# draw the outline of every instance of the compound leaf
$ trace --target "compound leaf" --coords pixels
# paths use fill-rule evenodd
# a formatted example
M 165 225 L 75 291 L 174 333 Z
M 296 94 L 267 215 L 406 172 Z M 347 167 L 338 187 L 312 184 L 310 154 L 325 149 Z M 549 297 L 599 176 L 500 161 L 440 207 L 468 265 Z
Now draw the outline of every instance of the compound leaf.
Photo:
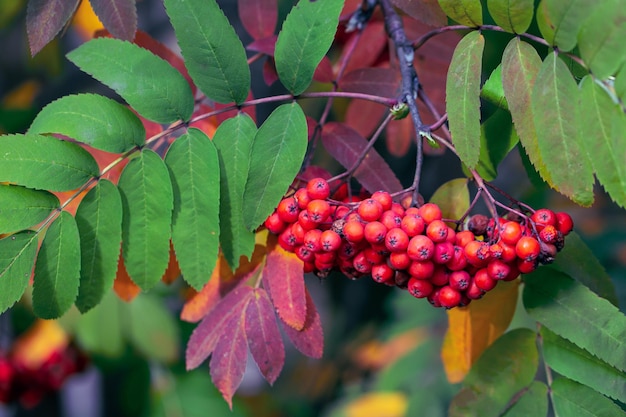
M 97 305 L 111 288 L 116 275 L 121 241 L 122 215 L 122 206 L 120 194 L 116 186 L 108 180 L 103 179 L 85 195 L 77 209 L 75 217 L 80 237 L 81 260 L 80 283 L 76 304 L 77 308 L 84 313 Z
M 173 142 L 166 155 L 165 162 L 169 169 L 173 187 L 174 200 L 172 226 L 172 239 L 177 259 L 185 281 L 198 290 L 206 284 L 217 261 L 219 245 L 220 228 L 219 219 L 220 195 L 220 172 L 217 152 L 211 140 L 200 130 L 193 128 Z
M 593 186 L 594 180 L 591 165 L 582 144 L 579 129 L 579 116 L 578 105 L 580 93 L 572 76 L 565 64 L 555 53 L 550 53 L 544 61 L 536 78 L 531 97 L 531 101 L 539 148 L 541 155 L 551 155 L 543 160 L 550 174 L 550 178 L 555 188 L 578 204 L 589 206 L 593 201 Z
M 499 416 L 516 393 L 528 386 L 532 382 L 538 366 L 538 352 L 535 344 L 536 334 L 529 329 L 519 328 L 505 334 L 483 353 L 471 370 L 464 382 L 464 386 L 452 401 L 449 412 L 450 417 L 465 417 L 478 416 L 482 417 Z
M 245 315 L 245 331 L 250 351 L 262 374 L 269 383 L 273 384 L 282 370 L 285 358 L 285 353 L 281 335 L 277 324 L 273 306 L 267 293 L 262 287 L 254 290 L 253 296 L 247 307 Z
M 95 94 L 80 94 L 66 96 L 50 103 L 41 110 L 29 128 L 29 132 L 38 134 L 53 133 L 61 134 L 98 149 L 114 153 L 124 153 L 135 146 L 144 144 L 146 134 L 144 126 L 139 119 L 130 109 L 111 99 Z
M 439 0 L 439 4 L 445 13 L 452 19 L 461 24 L 473 27 L 477 27 L 483 24 L 482 7 L 480 0 Z
M 34 190 L 19 186 L 11 185 L 0 185 L 0 233 L 7 233 L 19 231 L 35 225 L 39 223 L 49 216 L 51 212 L 59 207 L 59 200 L 55 195 L 46 191 Z
M 126 270 L 133 281 L 145 291 L 159 282 L 168 264 L 170 244 L 170 231 L 173 203 L 173 194 L 171 182 L 168 170 L 163 161 L 154 151 L 146 149 L 136 158 L 131 160 L 122 172 L 118 184 L 122 199 L 123 210 L 122 233 L 122 251 Z
M 564 337 L 611 365 L 622 371 L 626 370 L 626 357 L 623 353 L 626 348 L 626 316 L 608 301 L 599 297 L 590 290 L 567 275 L 550 268 L 538 268 L 534 273 L 525 276 L 525 284 L 523 296 L 524 305 L 530 316 L 560 336 Z
M 595 417 L 611 417 L 624 416 L 625 413 L 614 402 L 588 387 L 566 378 L 557 378 L 551 386 L 552 395 L 555 413 L 560 416 Z
M 137 14 L 135 0 L 89 0 L 90 3 L 95 13 L 104 26 L 114 37 L 125 40 L 130 41 L 134 39 L 137 26 Z
M 244 47 L 234 30 L 215 0 L 165 0 L 165 6 L 175 31 L 180 48 L 190 75 L 200 90 L 208 97 L 220 103 L 227 103 L 232 102 L 241 103 L 246 99 L 250 88 L 250 72 Z
M 91 75 L 96 79 L 114 90 L 134 109 L 145 118 L 160 123 L 171 123 L 178 120 L 188 121 L 191 116 L 194 106 L 194 99 L 189 85 L 183 76 L 166 61 L 147 50 L 128 42 L 110 38 L 97 38 L 89 41 L 67 54 L 67 58 L 85 72 Z
M 20 299 L 26 289 L 30 279 L 37 252 L 37 233 L 30 231 L 24 231 L 0 239 L 0 313 L 4 312 Z
M 461 40 L 455 49 L 448 71 L 446 86 L 446 101 L 450 131 L 454 145 L 462 162 L 470 168 L 474 168 L 478 162 L 480 150 L 480 87 L 484 38 L 478 31 L 472 31 Z
M 533 0 L 487 0 L 487 6 L 490 14 L 498 26 L 511 33 L 524 33 L 529 27 L 533 17 L 534 4 Z
M 301 0 L 292 9 L 286 18 L 277 39 L 275 50 L 275 60 L 276 68 L 279 78 L 283 84 L 292 94 L 297 95 L 303 92 L 311 82 L 316 68 L 331 46 L 338 24 L 338 19 L 344 2 L 340 0 L 318 0 L 314 2 L 306 0 Z
M 31 55 L 34 56 L 60 32 L 73 15 L 79 3 L 79 0 L 29 0 L 27 7 L 26 25 L 30 47 Z
M 257 129 L 252 119 L 247 115 L 242 113 L 221 123 L 214 135 L 213 142 L 218 152 L 220 171 L 220 245 L 226 259 L 233 269 L 237 269 L 241 255 L 250 257 L 254 248 L 254 234 L 245 227 L 243 216 L 244 205 L 243 200 L 251 156 L 250 152 Z
M 322 132 L 322 141 L 325 149 L 342 165 L 349 170 L 359 159 L 361 155 L 368 145 L 368 141 L 364 138 L 355 130 L 344 123 L 330 122 L 324 125 Z M 402 190 L 402 185 L 387 163 L 373 147 L 367 154 L 353 174 L 365 189 L 372 193 L 379 190 L 386 190 L 390 192 L 396 192 Z
M 87 151 L 76 144 L 51 137 L 28 133 L 0 136 L 0 146 L 2 150 L 0 157 L 0 182 L 9 182 L 28 187 L 53 191 L 66 191 L 76 189 L 93 177 L 99 175 L 99 169 L 96 161 Z
M 75 219 L 70 213 L 63 210 L 48 228 L 40 248 L 35 266 L 35 275 L 33 289 L 33 311 L 38 317 L 46 319 L 58 318 L 69 309 L 77 296 L 80 279 L 80 273 L 81 259 L 79 234 Z
M 280 200 L 299 171 L 305 154 L 308 141 L 306 119 L 301 108 L 296 102 L 284 104 L 274 110 L 256 133 L 250 152 L 250 164 L 243 199 L 243 213 L 244 223 L 248 230 L 253 231 L 269 216 Z

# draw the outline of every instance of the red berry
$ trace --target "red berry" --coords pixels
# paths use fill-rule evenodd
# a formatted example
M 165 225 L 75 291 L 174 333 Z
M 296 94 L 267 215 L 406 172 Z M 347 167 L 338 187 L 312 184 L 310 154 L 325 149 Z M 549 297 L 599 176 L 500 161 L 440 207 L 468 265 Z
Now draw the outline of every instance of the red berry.
M 307 210 L 302 210 L 299 214 L 297 223 L 295 224 L 298 224 L 303 228 L 306 230 L 311 230 L 317 228 L 319 225 L 319 223 L 313 220 L 311 216 L 309 214 Z
M 428 224 L 435 220 L 442 220 L 442 213 L 440 207 L 433 203 L 427 203 L 419 207 L 419 214 L 424 220 Z
M 490 261 L 487 267 L 487 270 L 490 277 L 496 280 L 502 280 L 506 279 L 509 274 L 511 269 L 509 265 L 497 259 L 493 259 L 495 260 Z
M 385 245 L 387 249 L 391 252 L 402 252 L 406 250 L 409 244 L 409 238 L 407 234 L 400 228 L 395 227 L 389 230 L 385 237 Z
M 414 297 L 419 298 L 426 298 L 432 293 L 433 289 L 433 285 L 427 280 L 417 279 L 412 277 L 408 282 L 407 287 L 408 292 Z
M 295 252 L 298 258 L 304 262 L 312 262 L 316 259 L 315 256 L 314 252 L 309 249 L 306 246 L 302 245 L 300 246 L 296 247 Z
M 419 235 L 411 238 L 408 245 L 407 249 L 407 253 L 409 257 L 413 260 L 422 261 L 428 260 L 433 257 L 435 246 L 431 239 L 424 235 Z
M 473 282 L 475 283 L 477 287 L 484 291 L 489 291 L 493 289 L 496 285 L 498 281 L 492 278 L 488 273 L 487 268 L 482 268 L 477 271 L 474 276 Z
M 516 251 L 515 249 L 515 245 L 510 245 L 503 243 L 499 243 L 499 244 L 502 249 L 502 253 L 499 259 L 503 261 L 503 262 L 510 263 L 514 261 L 517 257 Z
M 436 243 L 445 241 L 447 238 L 448 230 L 448 226 L 443 221 L 439 220 L 434 220 L 429 223 L 426 230 L 426 234 L 432 241 Z
M 453 253 L 452 258 L 445 266 L 452 271 L 462 270 L 466 268 L 467 264 L 467 259 L 465 255 L 464 248 L 455 245 Z
M 425 229 L 425 223 L 423 219 L 419 215 L 415 214 L 405 214 L 401 221 L 401 228 L 406 232 L 409 237 L 412 237 L 417 235 L 422 234 Z
M 311 220 L 318 224 L 323 222 L 329 216 L 331 212 L 331 208 L 329 203 L 325 200 L 313 199 L 307 206 L 306 212 L 307 211 Z
M 390 210 L 397 214 L 397 215 L 401 217 L 405 215 L 405 209 L 403 208 L 401 204 L 393 202 Z
M 450 277 L 452 272 L 445 267 L 437 266 L 433 274 L 429 279 L 431 283 L 435 286 L 440 287 L 449 284 Z
M 434 262 L 438 264 L 445 264 L 452 260 L 454 253 L 454 245 L 447 241 L 443 241 L 443 242 L 435 244 L 433 259 Z
M 432 277 L 434 273 L 435 269 L 435 264 L 431 261 L 413 261 L 409 266 L 408 273 L 413 277 L 420 279 L 428 279 Z
M 442 307 L 448 308 L 452 308 L 458 306 L 461 300 L 461 293 L 457 290 L 452 288 L 452 287 L 448 285 L 442 287 L 439 291 L 439 302 Z
M 530 219 L 535 222 L 537 230 L 539 231 L 543 229 L 546 225 L 556 225 L 557 219 L 555 213 L 551 210 L 543 208 L 545 209 L 540 209 L 534 212 Z
M 310 197 L 313 199 L 326 200 L 330 195 L 330 187 L 326 180 L 322 178 L 314 178 L 307 183 L 306 189 Z
M 471 277 L 469 273 L 464 270 L 459 271 L 453 271 L 449 276 L 449 283 L 450 287 L 458 291 L 462 291 L 466 290 L 469 286 L 471 281 Z
M 523 236 L 517 243 L 515 247 L 518 258 L 529 261 L 531 261 L 537 258 L 541 250 L 539 242 L 535 238 L 528 236 Z
M 282 199 L 276 210 L 281 220 L 286 223 L 293 223 L 298 220 L 300 209 L 294 197 L 289 197 Z
M 476 284 L 473 279 L 472 279 L 465 293 L 466 296 L 471 299 L 478 299 L 482 298 L 485 293 L 485 291 L 479 288 Z
M 470 242 L 474 241 L 475 237 L 473 233 L 468 230 L 467 230 L 456 233 L 455 240 L 456 245 L 457 245 L 463 248 L 464 247 Z
M 391 267 L 386 264 L 377 264 L 372 267 L 371 271 L 372 279 L 375 281 L 381 283 L 395 282 L 395 271 Z
M 412 260 L 408 257 L 407 253 L 403 251 L 404 252 L 393 252 L 389 254 L 389 263 L 392 268 L 398 270 L 403 270 L 408 268 Z
M 352 220 L 346 222 L 343 229 L 343 232 L 346 240 L 353 243 L 359 242 L 363 240 L 364 236 L 364 227 L 361 222 Z
M 300 188 L 295 192 L 294 197 L 300 209 L 305 210 L 309 202 L 313 200 L 309 195 L 306 189 L 307 188 Z
M 312 229 L 305 233 L 303 241 L 303 245 L 308 249 L 313 252 L 317 252 L 322 250 L 321 239 L 322 231 L 318 229 Z
M 519 259 L 517 263 L 517 268 L 519 271 L 519 273 L 526 274 L 528 274 L 534 271 L 537 267 L 538 263 L 536 259 L 529 260 Z
M 489 244 L 481 241 L 472 241 L 467 244 L 464 248 L 465 255 L 468 262 L 470 264 L 477 267 L 481 267 L 486 265 L 490 259 Z
M 397 227 L 401 227 L 402 217 L 396 213 L 391 210 L 383 212 L 379 220 L 379 221 L 384 224 L 387 229 L 391 229 Z
M 379 202 L 383 208 L 384 211 L 389 210 L 391 209 L 393 201 L 391 196 L 388 192 L 384 191 L 377 191 L 372 194 L 371 198 Z
M 501 241 L 509 245 L 515 245 L 522 236 L 523 232 L 520 224 L 512 221 L 508 221 L 501 226 L 500 233 L 500 237 Z
M 372 269 L 372 265 L 367 258 L 367 257 L 363 250 L 354 256 L 353 261 L 353 265 L 355 270 L 362 274 L 366 274 L 370 273 Z
M 364 236 L 367 241 L 371 243 L 381 243 L 385 241 L 385 237 L 387 233 L 387 228 L 381 223 L 377 221 L 373 221 L 366 224 L 364 228 Z
M 274 234 L 280 234 L 286 227 L 286 223 L 282 221 L 280 217 L 277 212 L 272 213 L 266 220 L 264 224 L 269 231 Z
M 573 221 L 570 215 L 564 212 L 558 212 L 555 214 L 556 218 L 556 227 L 564 236 L 569 234 L 573 228 Z
M 315 254 L 315 259 L 322 263 L 329 264 L 331 264 L 336 260 L 337 256 L 337 252 L 332 251 L 334 252 L 319 252 Z
M 384 211 L 382 205 L 377 201 L 370 198 L 362 201 L 359 205 L 357 210 L 362 219 L 367 222 L 374 221 L 378 220 Z
M 559 231 L 557 229 L 554 225 L 547 225 L 543 227 L 543 228 L 539 233 L 539 237 L 543 242 L 551 244 L 555 242 L 557 240 Z

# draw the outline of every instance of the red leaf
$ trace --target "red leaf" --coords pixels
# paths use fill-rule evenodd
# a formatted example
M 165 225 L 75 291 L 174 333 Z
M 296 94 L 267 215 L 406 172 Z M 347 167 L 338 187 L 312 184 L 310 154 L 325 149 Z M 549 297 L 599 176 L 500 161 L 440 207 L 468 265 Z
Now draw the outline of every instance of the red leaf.
M 275 66 L 274 59 L 269 55 L 263 65 L 263 79 L 267 86 L 271 86 L 275 82 L 278 80 L 278 75 Z
M 321 320 L 311 297 L 307 289 L 306 294 L 306 309 L 307 313 L 305 323 L 303 329 L 299 331 L 287 326 L 283 326 L 284 331 L 295 347 L 302 353 L 307 356 L 318 359 L 322 357 L 324 345 L 323 329 L 321 325 Z
M 345 74 L 355 69 L 369 67 L 377 61 L 386 48 L 387 44 L 387 38 L 385 35 L 385 29 L 383 23 L 378 21 L 372 21 L 365 27 L 354 51 L 350 58 L 344 71 Z M 347 47 L 344 53 L 348 53 Z
M 385 134 L 387 148 L 391 155 L 398 157 L 404 156 L 408 151 L 413 140 L 415 140 L 415 130 L 411 119 L 408 117 L 404 119 L 390 122 L 386 129 L 386 136 Z
M 109 32 L 117 38 L 130 41 L 134 39 L 137 26 L 137 13 L 135 4 L 135 0 L 90 0 L 91 5 L 95 13 L 104 26 Z
M 186 364 L 187 370 L 193 369 L 200 365 L 216 348 L 220 340 L 232 332 L 230 320 L 233 317 L 240 320 L 243 315 L 246 307 L 252 296 L 252 288 L 248 286 L 240 286 L 231 292 L 220 301 L 217 305 L 199 324 L 192 333 L 188 342 L 186 352 Z
M 278 11 L 277 0 L 238 0 L 238 4 L 239 16 L 242 23 L 247 32 L 255 39 L 263 38 L 274 34 L 274 32 L 278 18 Z
M 368 101 L 356 100 L 352 100 L 348 106 L 345 119 L 345 123 L 352 127 L 363 137 L 370 137 L 384 119 L 388 111 L 387 107 L 380 104 Z
M 322 141 L 326 150 L 340 163 L 348 169 L 355 163 L 368 143 L 361 135 L 350 127 L 342 123 L 331 122 L 324 125 L 322 135 Z M 403 187 L 387 163 L 374 149 L 371 149 L 361 163 L 354 173 L 354 176 L 366 190 L 372 193 L 379 190 L 385 190 L 391 193 L 401 191 Z
M 34 56 L 59 33 L 64 26 L 70 19 L 76 10 L 80 0 L 29 0 L 27 8 L 26 24 L 31 53 Z
M 307 128 L 307 136 L 309 141 L 313 140 L 313 136 L 316 132 L 319 127 L 317 120 L 309 116 L 306 116 Z
M 285 358 L 285 353 L 282 338 L 277 324 L 273 306 L 267 293 L 264 288 L 254 289 L 254 294 L 246 310 L 245 321 L 245 330 L 250 351 L 262 374 L 269 383 L 273 384 L 282 370 Z
M 233 273 L 223 255 L 221 254 L 210 278 L 207 284 L 189 300 L 184 304 L 181 314 L 181 319 L 190 322 L 196 322 L 200 320 L 205 316 L 231 291 L 244 282 L 260 268 L 265 255 L 265 247 L 260 245 L 256 245 L 250 261 L 244 255 L 240 259 L 240 267 Z
M 447 25 L 447 17 L 439 5 L 438 0 L 422 0 L 418 1 L 410 0 L 392 0 L 393 4 L 410 16 L 428 25 L 437 27 Z
M 277 313 L 282 320 L 291 327 L 297 330 L 301 330 L 305 324 L 306 314 L 306 303 L 303 266 L 302 261 L 293 253 L 283 250 L 280 246 L 276 246 L 272 251 L 268 253 L 265 267 L 263 271 L 263 283 L 270 295 Z
M 346 74 L 339 82 L 339 88 L 345 91 L 361 93 L 393 98 L 398 95 L 399 81 L 399 70 L 388 68 L 360 68 Z
M 332 83 L 334 79 L 334 74 L 332 65 L 330 59 L 325 55 L 320 63 L 317 67 L 313 75 L 313 79 L 318 82 L 325 83 Z
M 277 39 L 277 35 L 272 35 L 265 38 L 255 40 L 246 47 L 249 51 L 260 52 L 270 56 L 274 55 L 275 46 Z
M 224 330 L 218 339 L 214 350 L 210 360 L 210 372 L 213 383 L 217 387 L 232 410 L 232 397 L 242 381 L 245 371 L 247 359 L 247 346 L 244 325 L 245 311 L 238 309 L 224 321 Z M 249 289 L 247 300 L 248 302 L 252 297 L 251 287 L 244 287 Z

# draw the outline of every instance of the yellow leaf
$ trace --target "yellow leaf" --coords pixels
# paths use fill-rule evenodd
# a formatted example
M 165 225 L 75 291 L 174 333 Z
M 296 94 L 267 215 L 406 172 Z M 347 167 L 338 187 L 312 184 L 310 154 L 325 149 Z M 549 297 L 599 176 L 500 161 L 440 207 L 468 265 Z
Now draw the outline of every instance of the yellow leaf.
M 449 326 L 444 339 L 441 355 L 447 377 L 450 383 L 457 383 L 463 380 L 473 364 L 486 348 L 492 344 L 508 328 L 515 311 L 518 294 L 519 280 L 508 282 L 502 281 L 491 291 L 480 300 L 473 301 L 469 306 L 448 310 L 448 316 Z
M 17 339 L 13 347 L 13 360 L 28 369 L 37 369 L 55 352 L 63 351 L 67 346 L 69 342 L 69 337 L 62 327 L 55 320 L 44 320 L 38 319 L 28 330 Z
M 74 16 L 73 23 L 72 21 L 74 27 L 84 39 L 88 39 L 92 38 L 95 32 L 104 28 L 104 27 L 94 12 L 88 0 L 82 0 Z
M 408 399 L 403 393 L 397 392 L 377 392 L 363 395 L 346 406 L 344 414 L 348 417 L 404 417 L 408 407 Z

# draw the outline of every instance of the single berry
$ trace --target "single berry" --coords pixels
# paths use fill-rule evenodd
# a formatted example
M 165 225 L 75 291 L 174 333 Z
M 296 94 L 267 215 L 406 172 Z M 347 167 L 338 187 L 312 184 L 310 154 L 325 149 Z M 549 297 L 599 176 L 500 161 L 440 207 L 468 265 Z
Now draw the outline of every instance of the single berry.
M 298 220 L 298 216 L 300 212 L 300 209 L 294 197 L 289 197 L 282 199 L 277 208 L 277 212 L 281 220 L 286 223 L 293 223 Z
M 387 283 L 389 282 L 395 284 L 395 272 L 389 265 L 382 263 L 384 264 L 377 264 L 372 266 L 371 271 L 372 279 L 377 282 L 382 283 Z
M 448 230 L 448 226 L 441 220 L 434 220 L 429 223 L 426 230 L 426 234 L 433 242 L 437 243 L 445 241 L 447 238 Z
M 390 210 L 392 206 L 393 201 L 391 196 L 388 192 L 384 191 L 377 191 L 372 194 L 371 198 L 379 202 L 383 208 L 383 211 Z
M 528 261 L 531 261 L 537 258 L 541 250 L 539 242 L 535 238 L 528 236 L 523 236 L 517 243 L 515 247 L 518 258 Z
M 474 266 L 479 267 L 485 266 L 490 260 L 489 244 L 481 241 L 472 241 L 467 244 L 464 248 L 465 255 L 468 263 Z
M 530 260 L 518 259 L 517 266 L 518 271 L 519 269 L 519 273 L 526 274 L 528 274 L 532 272 L 537 268 L 538 264 L 538 263 L 537 259 Z
M 295 252 L 298 258 L 304 262 L 313 262 L 316 258 L 314 252 L 309 249 L 306 246 L 303 245 L 296 247 Z
M 423 233 L 425 229 L 425 223 L 423 219 L 419 215 L 415 214 L 407 214 L 401 219 L 401 228 L 406 232 L 409 237 L 412 237 Z
M 337 258 L 337 252 L 331 251 L 333 252 L 319 252 L 315 254 L 315 259 L 322 263 L 328 264 L 332 264 Z
M 387 229 L 391 229 L 397 227 L 401 227 L 402 217 L 396 213 L 391 210 L 383 212 L 379 220 L 379 221 L 384 224 Z
M 409 266 L 408 273 L 413 277 L 420 279 L 428 279 L 432 277 L 434 273 L 435 269 L 435 264 L 431 261 L 413 261 Z
M 454 255 L 454 245 L 448 241 L 445 241 L 435 244 L 433 259 L 434 262 L 438 264 L 446 264 L 451 261 Z
M 452 271 L 462 270 L 467 267 L 467 259 L 465 255 L 464 248 L 459 246 L 455 245 L 451 260 L 445 266 Z
M 385 237 L 385 245 L 390 252 L 402 252 L 406 250 L 409 244 L 409 238 L 407 234 L 400 228 L 395 227 L 389 230 Z
M 555 242 L 557 239 L 559 231 L 557 229 L 554 225 L 547 225 L 543 227 L 543 228 L 539 233 L 539 237 L 543 242 L 551 244 Z
M 313 200 L 308 193 L 306 189 L 307 188 L 300 188 L 295 192 L 294 197 L 300 209 L 305 210 L 309 202 Z
M 489 220 L 487 216 L 480 214 L 475 215 L 471 216 L 468 222 L 467 226 L 468 230 L 472 232 L 474 235 L 479 236 L 483 235 L 486 233 Z
M 382 205 L 377 201 L 371 198 L 364 200 L 359 204 L 357 211 L 359 215 L 364 221 L 369 222 L 378 220 L 382 214 L 384 210 Z
M 277 235 L 281 233 L 286 227 L 286 223 L 282 221 L 280 217 L 277 212 L 272 213 L 266 220 L 264 224 L 267 229 L 272 233 Z
M 475 240 L 475 236 L 471 231 L 467 230 L 463 231 L 461 231 L 455 234 L 455 244 L 463 248 L 464 247 L 470 242 L 474 241 Z
M 550 225 L 556 225 L 557 219 L 555 213 L 551 210 L 543 208 L 545 209 L 540 209 L 534 212 L 531 219 L 535 224 L 538 231 L 541 231 L 545 226 Z
M 562 212 L 558 212 L 555 214 L 556 218 L 556 227 L 564 236 L 569 234 L 573 228 L 573 221 L 571 217 L 568 213 Z
M 308 249 L 313 252 L 317 252 L 322 250 L 321 239 L 322 231 L 318 229 L 312 229 L 305 233 L 303 241 L 303 245 Z
M 426 298 L 432 293 L 433 289 L 433 285 L 427 280 L 417 279 L 413 277 L 408 280 L 407 288 L 408 292 L 414 297 L 419 298 Z
M 364 228 L 364 236 L 367 241 L 374 244 L 377 243 L 381 243 L 385 241 L 385 237 L 387 233 L 388 229 L 381 223 L 377 221 L 373 221 L 366 224 Z
M 323 222 L 330 215 L 331 211 L 330 204 L 326 200 L 314 199 L 307 205 L 307 211 L 311 220 L 318 224 Z
M 473 281 L 477 287 L 484 291 L 489 291 L 496 287 L 498 281 L 492 278 L 489 274 L 486 268 L 482 268 L 477 271 L 474 275 Z
M 424 261 L 428 260 L 433 257 L 434 251 L 434 245 L 433 241 L 424 235 L 419 235 L 411 238 L 408 245 L 407 249 L 407 253 L 409 257 L 413 260 L 420 261 Z
M 433 203 L 426 203 L 419 208 L 419 214 L 424 220 L 428 224 L 435 220 L 442 220 L 442 213 L 440 207 Z
M 393 252 L 389 254 L 389 263 L 392 268 L 398 270 L 404 270 L 408 268 L 411 263 L 411 260 L 405 251 L 401 252 Z
M 367 257 L 363 250 L 354 256 L 353 261 L 353 266 L 356 271 L 362 274 L 366 274 L 370 273 L 372 269 L 372 265 L 367 258 Z
M 330 187 L 326 180 L 322 178 L 314 178 L 307 183 L 306 189 L 310 197 L 315 200 L 316 199 L 323 200 L 327 199 L 330 195 Z
M 432 275 L 429 279 L 431 283 L 435 286 L 440 287 L 446 285 L 448 285 L 450 281 L 451 271 L 445 267 L 437 266 L 434 271 Z
M 518 222 L 508 221 L 501 226 L 500 231 L 500 237 L 501 241 L 509 245 L 516 245 L 520 238 L 522 237 L 523 233 L 521 225 Z
M 505 263 L 497 259 L 493 259 L 495 260 L 490 261 L 487 267 L 487 271 L 490 277 L 496 280 L 502 280 L 506 279 L 510 272 L 510 268 L 509 264 Z
M 442 287 L 439 291 L 439 302 L 442 307 L 448 308 L 452 308 L 458 306 L 461 300 L 461 293 L 457 290 L 448 285 Z
M 475 300 L 475 299 L 479 299 L 483 297 L 485 293 L 485 291 L 478 287 L 474 281 L 473 279 L 472 279 L 466 291 L 465 290 L 465 295 L 469 298 Z
M 465 291 L 469 286 L 471 281 L 471 277 L 469 273 L 464 270 L 459 271 L 454 271 L 450 273 L 449 278 L 449 283 L 450 287 L 458 291 Z
M 314 221 L 307 210 L 302 210 L 299 214 L 297 224 L 298 224 L 303 228 L 306 230 L 311 230 L 316 228 L 320 225 L 319 224 L 318 222 Z
M 346 240 L 350 242 L 355 243 L 362 241 L 364 237 L 364 227 L 362 223 L 358 221 L 350 220 L 345 223 L 343 230 L 344 236 Z

